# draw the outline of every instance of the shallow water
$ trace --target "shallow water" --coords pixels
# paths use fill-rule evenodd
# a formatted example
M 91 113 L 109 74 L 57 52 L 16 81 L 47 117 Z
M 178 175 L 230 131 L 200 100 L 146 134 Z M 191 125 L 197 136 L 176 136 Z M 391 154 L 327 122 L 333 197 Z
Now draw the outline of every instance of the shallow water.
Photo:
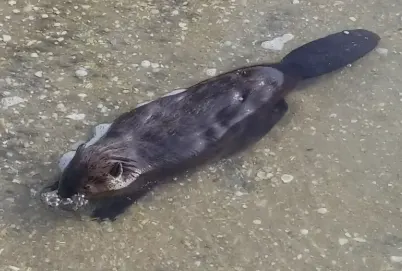
M 0 170 L 0 270 L 237 270 L 400 270 L 402 266 L 402 189 L 400 181 L 402 153 L 400 143 L 401 131 L 402 67 L 402 15 L 399 1 L 359 0 L 329 1 L 262 1 L 233 0 L 229 1 L 67 1 L 44 0 L 40 1 L 4 1 L 0 3 L 0 87 L 0 98 L 20 97 L 6 100 L 17 104 L 0 107 L 0 131 L 1 135 Z M 95 125 L 112 121 L 115 116 L 141 103 L 165 94 L 174 89 L 185 88 L 209 76 L 248 64 L 277 61 L 292 49 L 306 42 L 334 32 L 357 27 L 367 28 L 380 34 L 382 39 L 378 49 L 351 67 L 304 85 L 288 97 L 289 112 L 269 135 L 251 149 L 232 159 L 208 166 L 191 176 L 179 178 L 176 183 L 156 189 L 116 222 L 100 224 L 81 220 L 72 214 L 45 208 L 38 199 L 37 192 L 58 171 L 58 159 L 76 143 L 85 139 Z M 278 51 L 265 49 L 260 44 L 287 34 L 295 36 Z

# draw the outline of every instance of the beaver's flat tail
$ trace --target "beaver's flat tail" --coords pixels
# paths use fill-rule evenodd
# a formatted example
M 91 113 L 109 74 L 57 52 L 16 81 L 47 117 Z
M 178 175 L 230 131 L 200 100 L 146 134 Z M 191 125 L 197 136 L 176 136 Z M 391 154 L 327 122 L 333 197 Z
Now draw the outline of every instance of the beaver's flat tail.
M 362 29 L 356 29 L 354 30 L 347 30 L 326 36 L 308 43 L 292 51 L 287 55 L 283 59 L 279 64 L 281 70 L 286 73 L 290 73 L 294 75 L 300 76 L 304 79 L 316 77 L 336 70 L 346 66 L 356 61 L 367 54 L 375 48 L 380 41 L 380 37 L 376 34 L 370 31 Z

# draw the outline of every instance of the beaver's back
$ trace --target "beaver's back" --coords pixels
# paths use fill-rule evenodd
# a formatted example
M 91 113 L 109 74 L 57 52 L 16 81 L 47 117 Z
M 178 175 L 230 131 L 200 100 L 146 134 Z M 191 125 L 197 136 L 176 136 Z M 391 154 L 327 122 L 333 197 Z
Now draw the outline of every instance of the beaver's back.
M 288 82 L 295 79 L 290 79 L 278 70 L 268 66 L 253 66 L 226 73 L 209 80 L 204 81 L 182 92 L 175 95 L 163 97 L 122 115 L 116 119 L 105 136 L 104 140 L 123 140 L 132 150 L 136 156 L 146 160 L 145 162 L 153 166 L 184 163 L 188 159 L 207 153 L 208 159 L 212 159 L 213 153 L 208 154 L 209 149 L 222 139 L 230 131 L 233 144 L 236 140 L 243 141 L 243 137 L 247 137 L 248 133 L 243 129 L 249 126 L 249 122 L 255 122 L 259 117 L 254 114 L 269 114 L 277 102 L 282 99 L 285 92 L 292 88 L 296 82 Z M 225 148 L 232 149 L 235 145 L 227 144 L 220 147 L 223 152 Z M 263 126 L 269 122 L 269 115 L 264 115 L 267 122 L 259 124 Z M 236 127 L 236 132 L 231 128 Z M 264 111 L 258 110 L 264 107 Z

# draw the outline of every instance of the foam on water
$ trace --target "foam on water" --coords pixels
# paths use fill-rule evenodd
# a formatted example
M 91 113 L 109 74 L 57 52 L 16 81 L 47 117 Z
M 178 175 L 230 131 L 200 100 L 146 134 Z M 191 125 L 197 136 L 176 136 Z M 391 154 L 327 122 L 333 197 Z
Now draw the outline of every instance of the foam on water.
M 71 198 L 62 199 L 57 195 L 57 191 L 53 191 L 45 192 L 41 194 L 41 198 L 43 202 L 52 207 L 59 207 L 68 208 L 73 210 L 77 210 L 81 207 L 86 205 L 88 202 L 84 195 L 80 194 L 75 195 Z

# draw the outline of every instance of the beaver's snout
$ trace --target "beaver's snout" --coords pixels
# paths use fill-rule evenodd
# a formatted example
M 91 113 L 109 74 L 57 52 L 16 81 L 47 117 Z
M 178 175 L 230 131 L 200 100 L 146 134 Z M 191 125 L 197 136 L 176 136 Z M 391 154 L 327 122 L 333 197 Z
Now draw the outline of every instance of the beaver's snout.
M 58 192 L 59 197 L 66 199 L 66 198 L 70 198 L 79 193 L 81 189 L 83 181 L 87 175 L 85 170 L 79 162 L 72 160 L 67 168 L 63 172 L 60 177 L 59 182 L 57 189 L 57 194 Z

